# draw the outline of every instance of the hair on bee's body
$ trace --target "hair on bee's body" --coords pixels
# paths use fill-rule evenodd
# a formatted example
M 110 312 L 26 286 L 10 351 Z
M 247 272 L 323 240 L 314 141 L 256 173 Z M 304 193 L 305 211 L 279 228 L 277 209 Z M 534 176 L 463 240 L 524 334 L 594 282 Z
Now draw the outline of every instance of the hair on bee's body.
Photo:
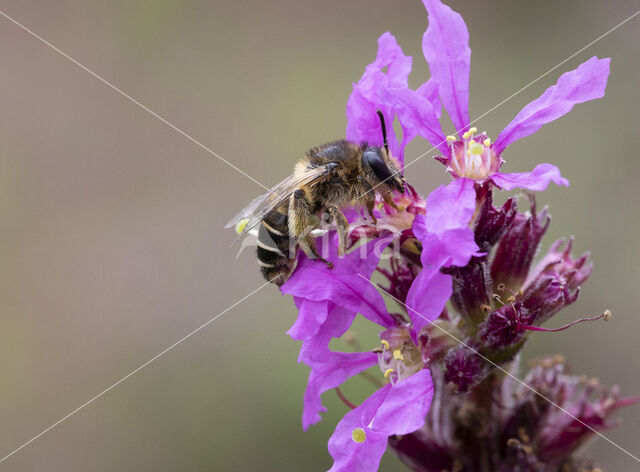
M 388 194 L 394 190 L 404 191 L 404 180 L 399 170 L 399 165 L 390 155 L 387 148 L 384 122 L 381 116 L 385 147 L 379 147 L 342 140 L 335 141 L 310 149 L 296 165 L 292 175 L 252 202 L 229 222 L 228 227 L 236 225 L 244 220 L 248 220 L 241 232 L 241 238 L 252 228 L 259 225 L 258 232 L 257 254 L 259 266 L 266 279 L 280 285 L 285 282 L 295 267 L 297 247 L 303 250 L 309 258 L 325 262 L 330 269 L 333 263 L 322 258 L 317 250 L 311 232 L 317 225 L 321 213 L 327 222 L 336 222 L 339 239 L 338 254 L 343 255 L 346 249 L 346 242 L 349 224 L 340 208 L 355 202 L 364 204 L 374 222 L 373 210 L 376 192 L 395 207 Z

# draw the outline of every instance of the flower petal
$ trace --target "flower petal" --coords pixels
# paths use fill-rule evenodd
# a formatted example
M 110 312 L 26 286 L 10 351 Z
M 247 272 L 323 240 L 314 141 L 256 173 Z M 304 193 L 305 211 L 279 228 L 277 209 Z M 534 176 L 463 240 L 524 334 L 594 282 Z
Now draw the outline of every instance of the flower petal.
M 422 428 L 433 398 L 433 384 L 429 370 L 424 369 L 393 385 L 388 384 L 377 391 L 358 407 L 345 415 L 338 425 L 329 442 L 329 452 L 334 459 L 333 472 L 375 472 L 385 451 L 388 436 L 396 434 L 408 434 Z M 364 432 L 364 442 L 353 441 L 352 433 L 358 427 Z
M 429 65 L 431 75 L 437 82 L 439 86 L 439 92 L 443 105 L 447 111 L 458 133 L 465 131 L 469 125 L 469 116 L 468 109 L 469 99 L 470 51 L 468 30 L 461 15 L 442 3 L 438 0 L 422 0 L 428 12 L 429 26 L 424 34 L 422 44 L 424 55 Z
M 534 133 L 544 125 L 557 119 L 570 111 L 575 104 L 603 97 L 605 92 L 609 71 L 610 58 L 599 59 L 594 56 L 574 70 L 561 75 L 556 84 L 550 87 L 537 99 L 525 106 L 500 134 L 494 145 L 495 152 L 499 154 L 509 145 L 517 140 L 530 135 Z
M 414 220 L 414 233 L 419 240 L 425 232 L 435 234 L 441 234 L 448 230 L 467 227 L 476 206 L 474 184 L 472 180 L 465 178 L 460 178 L 451 182 L 446 186 L 440 186 L 429 195 L 426 202 L 426 217 Z
M 392 387 L 389 383 L 373 394 L 359 406 L 346 414 L 338 424 L 328 443 L 328 450 L 335 462 L 329 472 L 373 472 L 377 471 L 381 459 L 386 449 L 388 435 L 383 432 L 377 432 L 368 428 L 371 418 L 366 421 L 364 414 L 368 411 L 376 411 Z M 361 442 L 353 441 L 353 431 L 357 428 L 361 428 L 365 434 L 365 440 Z
M 315 424 L 321 420 L 320 412 L 328 411 L 321 403 L 321 394 L 340 385 L 349 378 L 376 364 L 378 360 L 377 355 L 371 352 L 355 353 L 327 352 L 323 359 L 309 364 L 312 368 L 304 396 L 304 404 L 302 420 L 303 428 L 306 431 L 310 425 Z
M 400 435 L 408 434 L 417 430 L 423 426 L 433 398 L 434 386 L 429 369 L 422 369 L 411 376 L 394 384 L 378 409 L 371 423 L 371 428 L 376 431 L 385 432 L 389 435 L 395 434 Z
M 569 186 L 569 181 L 565 178 L 561 176 L 559 169 L 555 166 L 547 163 L 543 163 L 536 166 L 532 172 L 518 173 L 497 173 L 492 175 L 491 179 L 496 185 L 504 190 L 511 190 L 517 188 L 521 188 L 533 191 L 545 191 L 550 181 L 560 186 Z
M 366 318 L 385 327 L 389 327 L 395 324 L 387 312 L 384 301 L 373 285 L 368 281 L 377 265 L 381 254 L 389 241 L 373 240 L 357 248 L 342 258 L 338 257 L 336 244 L 326 243 L 321 247 L 327 248 L 329 255 L 323 255 L 335 265 L 334 269 L 328 269 L 324 262 L 311 260 L 301 252 L 297 268 L 281 288 L 282 292 L 297 297 L 315 301 L 328 300 L 339 306 L 349 310 L 353 313 L 360 313 Z M 333 241 L 333 231 L 328 236 L 327 241 Z
M 348 100 L 346 110 L 347 120 L 346 139 L 357 142 L 365 141 L 372 145 L 382 146 L 383 142 L 382 133 L 379 119 L 376 113 L 379 109 L 384 115 L 388 128 L 392 131 L 392 124 L 395 117 L 395 100 L 393 90 L 407 88 L 407 79 L 412 67 L 412 58 L 404 54 L 393 36 L 388 32 L 378 38 L 378 50 L 376 60 L 367 67 L 362 77 L 353 87 L 353 91 Z M 404 148 L 408 140 L 404 138 L 402 146 L 398 141 L 395 133 L 391 132 L 388 135 L 389 146 L 393 156 L 402 161 Z M 386 67 L 388 72 L 382 72 Z
M 437 98 L 433 96 L 432 92 L 434 88 L 431 80 L 422 86 L 418 90 L 414 91 L 408 88 L 395 91 L 395 95 L 399 106 L 397 109 L 398 118 L 403 130 L 403 143 L 407 144 L 414 137 L 418 134 L 426 139 L 433 147 L 437 148 L 446 156 L 450 156 L 450 150 L 447 144 L 446 139 L 439 120 L 440 110 L 440 106 Z
M 315 335 L 326 320 L 328 312 L 327 306 L 330 302 L 326 300 L 318 301 L 313 301 L 298 297 L 294 297 L 295 303 L 299 311 L 298 317 L 287 333 L 292 339 L 299 340 L 303 340 Z
M 287 333 L 292 339 L 301 340 L 302 344 L 297 362 L 303 362 L 307 364 L 323 357 L 329 352 L 328 346 L 332 338 L 340 337 L 348 330 L 357 314 L 329 301 L 315 301 L 298 298 L 296 303 L 299 307 L 299 314 L 297 320 Z
M 408 313 L 412 323 L 412 335 L 415 337 L 420 330 L 425 326 L 436 320 L 440 315 L 452 293 L 452 276 L 440 272 L 443 263 L 437 263 L 430 267 L 425 267 L 418 275 L 411 286 L 407 296 L 407 301 Z

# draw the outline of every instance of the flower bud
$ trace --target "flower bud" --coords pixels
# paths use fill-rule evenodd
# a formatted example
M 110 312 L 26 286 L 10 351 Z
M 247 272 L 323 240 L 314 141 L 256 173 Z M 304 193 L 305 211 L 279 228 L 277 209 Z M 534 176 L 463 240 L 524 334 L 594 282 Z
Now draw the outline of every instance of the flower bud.
M 579 287 L 572 292 L 565 278 L 561 275 L 553 271 L 545 271 L 540 274 L 525 290 L 521 298 L 522 302 L 522 306 L 529 314 L 520 320 L 526 324 L 537 325 L 542 324 L 560 310 L 576 301 L 579 294 Z
M 501 208 L 495 208 L 492 204 L 492 194 L 489 190 L 481 207 L 475 224 L 474 231 L 475 240 L 481 251 L 488 252 L 499 240 L 509 228 L 517 214 L 517 205 L 516 200 L 512 197 L 507 200 Z
M 453 280 L 451 302 L 456 311 L 463 317 L 472 321 L 472 326 L 479 324 L 486 316 L 483 307 L 489 305 L 491 301 L 490 297 L 493 290 L 493 285 L 488 265 L 486 256 L 482 257 L 472 257 L 468 265 L 464 267 L 458 267 L 454 266 L 448 269 L 442 271 L 452 275 Z
M 534 283 L 541 273 L 554 271 L 563 277 L 567 286 L 571 290 L 575 290 L 588 279 L 592 270 L 592 264 L 588 263 L 589 257 L 589 252 L 585 253 L 577 259 L 573 259 L 571 255 L 571 251 L 573 244 L 573 237 L 567 241 L 563 237 L 552 244 L 548 252 L 545 256 L 531 273 L 524 284 L 525 288 Z M 566 246 L 563 250 L 563 248 L 566 242 Z
M 535 200 L 531 200 L 531 215 L 517 214 L 509 228 L 499 241 L 491 269 L 494 285 L 503 284 L 513 290 L 519 290 L 526 278 L 541 239 L 549 226 L 550 220 L 546 207 L 540 214 L 536 214 Z
M 445 370 L 444 381 L 453 383 L 456 386 L 458 393 L 466 393 L 472 387 L 484 378 L 489 369 L 477 353 L 465 346 L 460 346 L 448 354 L 444 359 Z

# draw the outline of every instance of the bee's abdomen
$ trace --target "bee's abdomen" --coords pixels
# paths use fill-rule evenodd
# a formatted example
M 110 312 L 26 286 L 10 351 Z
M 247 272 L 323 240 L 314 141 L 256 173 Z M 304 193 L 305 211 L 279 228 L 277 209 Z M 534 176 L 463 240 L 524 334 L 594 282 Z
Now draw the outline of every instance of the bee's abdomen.
M 278 211 L 272 211 L 265 216 L 260 225 L 258 232 L 257 255 L 259 264 L 264 277 L 268 280 L 280 285 L 284 283 L 288 277 L 293 267 L 293 248 L 289 247 L 289 238 L 288 217 L 286 213 L 282 213 Z

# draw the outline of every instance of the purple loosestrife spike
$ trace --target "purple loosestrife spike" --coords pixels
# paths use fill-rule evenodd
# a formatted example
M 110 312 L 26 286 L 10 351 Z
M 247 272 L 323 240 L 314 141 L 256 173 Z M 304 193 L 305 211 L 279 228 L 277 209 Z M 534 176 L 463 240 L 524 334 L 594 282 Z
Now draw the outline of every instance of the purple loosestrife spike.
M 388 445 L 415 472 L 515 471 L 596 472 L 596 466 L 587 459 L 576 459 L 576 452 L 593 433 L 588 427 L 602 429 L 612 426 L 611 413 L 637 399 L 620 399 L 617 388 L 609 389 L 567 374 L 559 359 L 545 360 L 533 367 L 524 381 L 567 411 L 563 412 L 516 382 L 505 371 L 518 378 L 519 354 L 530 331 L 559 332 L 581 322 L 611 317 L 609 311 L 552 330 L 539 325 L 576 299 L 592 268 L 587 254 L 575 259 L 571 254 L 572 240 L 555 242 L 533 270 L 531 265 L 550 221 L 546 209 L 538 213 L 532 196 L 530 214 L 519 214 L 514 196 L 499 207 L 493 206 L 493 189 L 542 191 L 551 183 L 569 185 L 554 165 L 542 163 L 527 173 L 502 174 L 503 155 L 508 145 L 567 113 L 577 104 L 603 96 L 608 77 L 609 59 L 592 58 L 562 76 L 537 99 L 527 105 L 494 141 L 471 125 L 469 115 L 470 52 L 468 31 L 461 16 L 437 0 L 423 0 L 430 20 L 422 44 L 432 77 L 415 90 L 407 86 L 412 63 L 389 32 L 379 37 L 377 56 L 355 85 L 347 104 L 347 139 L 381 146 L 383 137 L 376 111 L 380 110 L 389 125 L 398 119 L 403 136 L 389 135 L 390 151 L 401 160 L 407 143 L 420 134 L 437 148 L 454 181 L 435 189 L 425 200 L 408 184 L 403 195 L 376 201 L 371 209 L 342 208 L 351 228 L 345 257 L 338 257 L 336 231 L 327 232 L 322 254 L 335 264 L 333 271 L 301 254 L 297 268 L 281 290 L 293 297 L 300 314 L 288 334 L 302 342 L 299 359 L 311 368 L 303 405 L 303 429 L 321 420 L 323 393 L 334 388 L 348 409 L 328 442 L 333 462 L 332 472 L 375 472 Z M 345 340 L 356 352 L 338 352 L 329 347 L 333 338 L 344 336 L 358 314 L 380 326 L 377 343 Z M 342 384 L 355 375 L 367 377 L 377 387 L 365 400 L 352 402 L 340 390 Z M 386 279 L 384 288 L 406 311 L 391 314 L 371 278 L 377 271 Z M 440 121 L 441 104 L 448 113 L 459 135 L 445 137 Z M 379 374 L 367 370 L 378 364 Z

